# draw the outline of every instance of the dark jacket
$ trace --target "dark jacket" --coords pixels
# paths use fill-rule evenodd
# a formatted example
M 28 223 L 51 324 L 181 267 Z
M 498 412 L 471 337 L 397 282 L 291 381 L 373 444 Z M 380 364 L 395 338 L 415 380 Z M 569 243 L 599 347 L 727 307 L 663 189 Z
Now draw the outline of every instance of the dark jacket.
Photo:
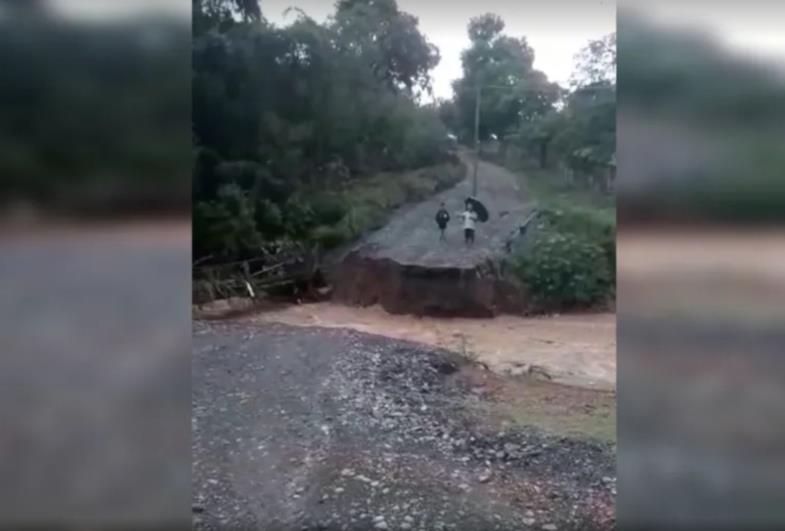
M 450 219 L 450 216 L 447 210 L 443 208 L 440 208 L 436 215 L 435 219 L 438 226 L 442 228 L 446 227 L 446 226 Z

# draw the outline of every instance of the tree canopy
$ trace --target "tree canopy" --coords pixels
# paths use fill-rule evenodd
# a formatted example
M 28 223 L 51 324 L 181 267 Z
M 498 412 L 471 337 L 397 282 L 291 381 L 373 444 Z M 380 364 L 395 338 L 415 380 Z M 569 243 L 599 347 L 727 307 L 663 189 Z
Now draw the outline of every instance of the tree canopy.
M 544 73 L 534 68 L 534 51 L 523 37 L 517 38 L 504 34 L 505 24 L 499 16 L 489 13 L 470 19 L 467 29 L 471 45 L 462 52 L 463 76 L 453 83 L 454 99 L 440 102 L 439 113 L 445 124 L 465 141 L 472 140 L 475 117 L 475 108 L 478 86 L 480 91 L 480 109 L 479 136 L 481 142 L 493 136 L 518 146 L 538 160 L 541 167 L 548 165 L 553 155 L 566 165 L 575 169 L 585 169 L 589 166 L 612 164 L 615 152 L 616 74 L 616 35 L 612 34 L 589 42 L 575 55 L 575 70 L 569 87 L 562 87 L 548 79 Z
M 263 239 L 307 236 L 307 228 L 293 228 L 309 217 L 309 205 L 293 205 L 303 190 L 330 189 L 351 178 L 362 178 L 380 171 L 413 169 L 445 160 L 447 155 L 446 132 L 435 110 L 419 106 L 415 94 L 430 87 L 430 71 L 439 61 L 438 51 L 419 30 L 417 18 L 399 10 L 395 0 L 340 0 L 333 15 L 321 25 L 299 10 L 295 21 L 286 27 L 273 26 L 245 2 L 210 0 L 195 3 L 201 12 L 194 19 L 193 70 L 193 116 L 195 144 L 194 192 L 199 226 L 214 228 L 196 231 L 196 254 L 240 255 L 254 250 Z M 249 236 L 224 242 L 216 226 L 232 226 Z
M 492 134 L 499 138 L 546 113 L 559 98 L 559 87 L 548 80 L 544 73 L 533 68 L 534 52 L 525 38 L 514 38 L 504 34 L 504 22 L 495 14 L 486 14 L 470 20 L 467 30 L 470 38 L 470 47 L 462 52 L 463 77 L 453 83 L 455 111 L 458 126 L 463 137 L 467 139 L 474 126 L 474 112 L 477 87 L 481 92 L 481 119 L 479 133 L 480 139 L 486 139 Z

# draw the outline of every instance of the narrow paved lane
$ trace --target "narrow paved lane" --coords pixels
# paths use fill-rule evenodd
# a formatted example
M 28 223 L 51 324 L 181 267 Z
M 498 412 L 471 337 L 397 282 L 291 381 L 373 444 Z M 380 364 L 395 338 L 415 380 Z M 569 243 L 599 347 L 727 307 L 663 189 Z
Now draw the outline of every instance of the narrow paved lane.
M 489 222 L 477 224 L 476 242 L 472 248 L 466 248 L 463 242 L 463 231 L 459 215 L 463 208 L 465 198 L 472 194 L 472 161 L 467 155 L 461 155 L 468 168 L 467 178 L 456 186 L 437 195 L 428 200 L 404 209 L 397 213 L 385 227 L 369 236 L 354 248 L 365 247 L 365 255 L 374 258 L 389 258 L 400 264 L 422 266 L 472 268 L 492 257 L 503 253 L 505 241 L 531 210 L 533 205 L 522 200 L 517 177 L 510 172 L 494 164 L 482 161 L 478 165 L 478 197 L 488 208 L 490 215 Z M 440 242 L 438 228 L 433 220 L 442 200 L 452 217 L 447 230 L 447 242 Z

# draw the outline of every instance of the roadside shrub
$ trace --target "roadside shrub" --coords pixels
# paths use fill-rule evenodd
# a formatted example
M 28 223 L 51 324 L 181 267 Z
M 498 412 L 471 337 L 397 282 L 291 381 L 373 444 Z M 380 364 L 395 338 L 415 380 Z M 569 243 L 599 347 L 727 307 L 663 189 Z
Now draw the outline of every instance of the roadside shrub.
M 424 199 L 435 193 L 436 185 L 435 176 L 424 172 L 420 173 L 412 173 L 401 176 L 401 185 L 404 191 L 407 200 L 412 201 L 419 201 Z
M 515 273 L 524 284 L 537 307 L 542 310 L 570 309 L 576 307 L 587 307 L 605 301 L 612 291 L 613 281 L 609 262 L 602 246 L 574 233 L 557 231 L 552 228 L 545 228 L 534 233 L 528 245 L 517 255 L 513 265 Z
M 291 197 L 285 204 L 282 209 L 286 233 L 295 239 L 301 240 L 306 239 L 312 229 L 316 224 L 315 215 L 310 205 L 299 198 Z
M 537 218 L 552 230 L 564 234 L 572 234 L 587 242 L 597 245 L 601 248 L 608 263 L 608 267 L 615 284 L 616 256 L 616 246 L 615 242 L 616 224 L 613 212 L 594 208 L 567 205 L 562 207 L 543 208 Z
M 347 193 L 348 201 L 353 205 L 372 205 L 380 209 L 389 209 L 396 208 L 406 201 L 406 197 L 403 189 L 398 181 L 397 175 L 390 173 L 383 173 L 366 184 L 359 187 L 355 190 Z
M 311 238 L 314 242 L 318 243 L 325 249 L 332 249 L 348 241 L 349 237 L 341 226 L 335 226 L 319 225 L 312 231 Z
M 310 202 L 310 207 L 315 219 L 316 223 L 320 225 L 332 225 L 340 221 L 347 213 L 348 207 L 340 196 L 329 194 L 321 194 L 312 198 Z
M 267 199 L 262 199 L 256 202 L 255 213 L 255 217 L 256 225 L 260 233 L 267 238 L 274 238 L 281 235 L 285 229 L 285 225 L 283 215 L 279 206 Z

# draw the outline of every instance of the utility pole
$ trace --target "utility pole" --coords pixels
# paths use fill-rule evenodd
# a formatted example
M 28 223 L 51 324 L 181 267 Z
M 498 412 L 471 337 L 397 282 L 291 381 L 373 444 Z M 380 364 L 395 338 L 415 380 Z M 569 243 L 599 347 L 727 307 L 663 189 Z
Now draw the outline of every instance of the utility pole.
M 479 156 L 479 129 L 480 109 L 481 89 L 479 81 L 476 86 L 475 118 L 474 131 L 474 136 L 475 158 L 473 172 L 472 195 L 476 197 L 477 193 L 477 179 Z

